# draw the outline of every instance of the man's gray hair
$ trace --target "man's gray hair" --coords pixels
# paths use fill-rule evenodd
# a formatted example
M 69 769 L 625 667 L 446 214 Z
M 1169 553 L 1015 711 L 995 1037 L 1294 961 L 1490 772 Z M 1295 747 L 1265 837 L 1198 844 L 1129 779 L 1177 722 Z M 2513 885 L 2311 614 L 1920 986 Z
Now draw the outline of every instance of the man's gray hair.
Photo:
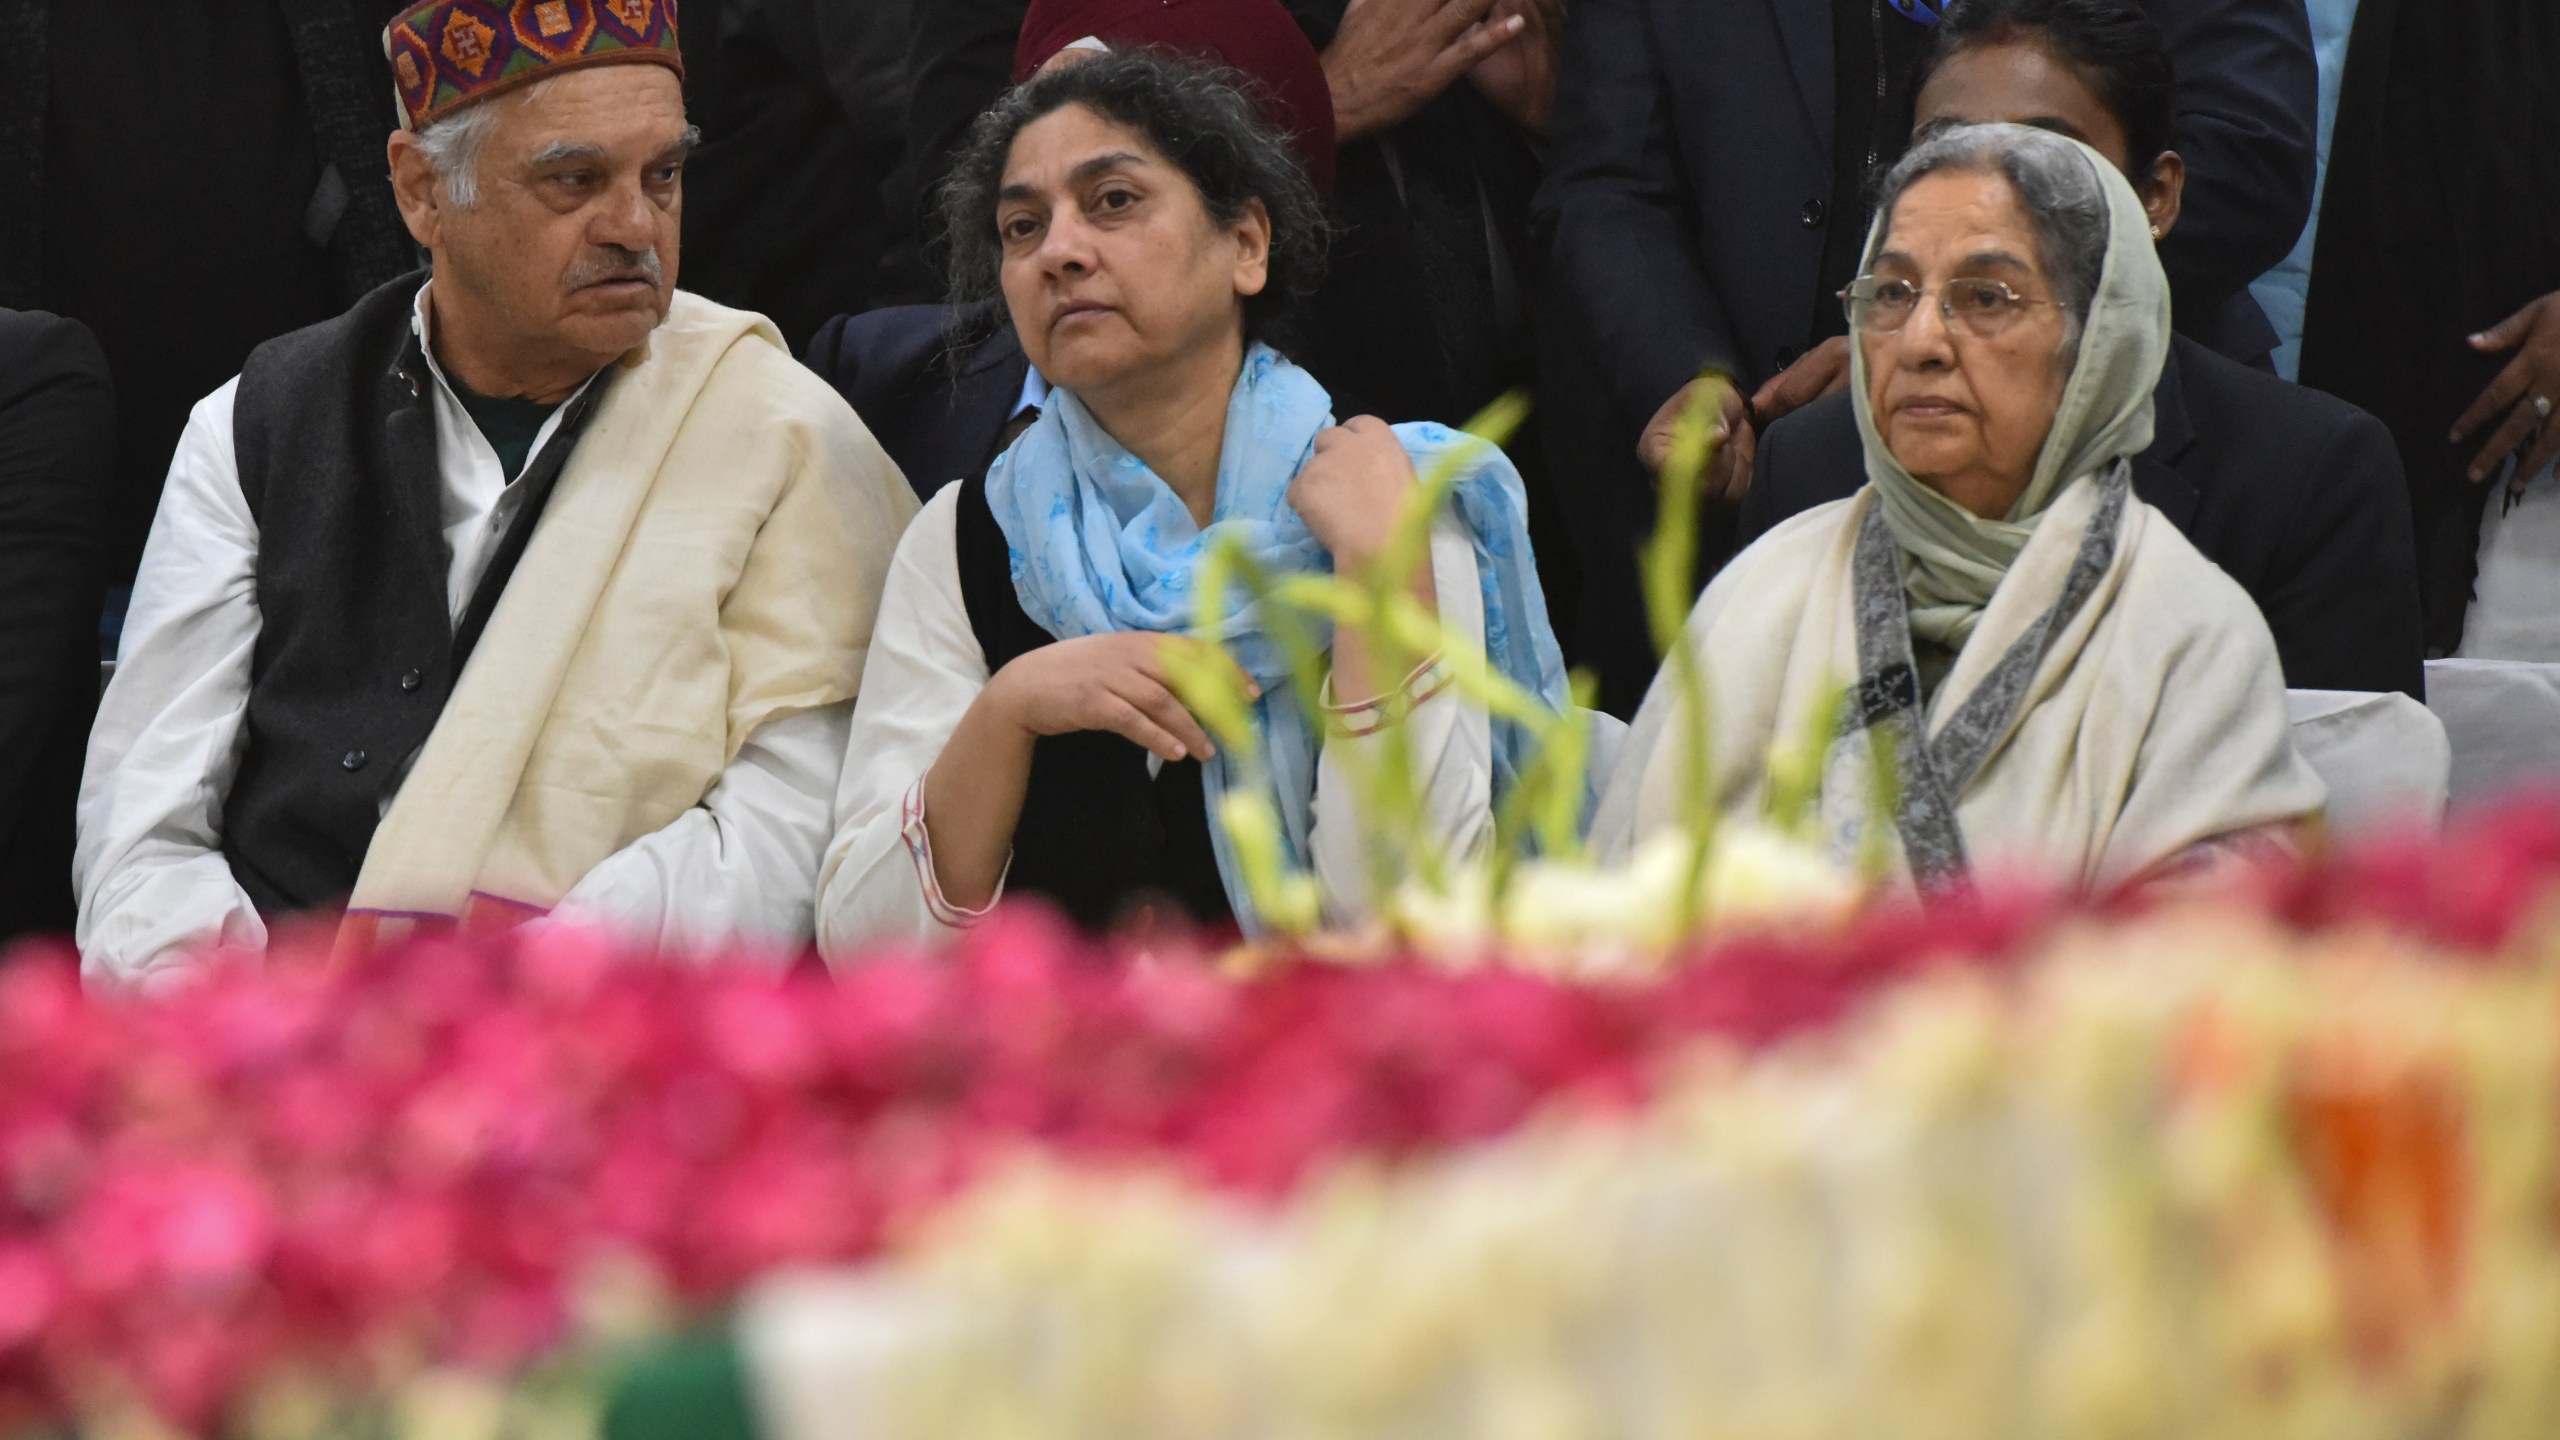
M 481 154 L 498 121 L 497 105 L 508 97 L 498 100 L 471 105 L 431 124 L 417 134 L 418 147 L 442 182 L 447 199 L 457 207 L 470 208 L 478 202 L 478 167 Z
M 1877 212 L 1888 220 L 1903 193 L 1923 176 L 1943 170 L 1990 172 L 2008 179 L 2033 225 L 2041 264 L 2070 323 L 2066 348 L 2073 348 L 2102 277 L 2110 239 L 2109 199 L 2087 153 L 2067 138 L 2042 129 L 2005 122 L 1951 126 L 1929 132 L 1893 167 L 1882 184 Z

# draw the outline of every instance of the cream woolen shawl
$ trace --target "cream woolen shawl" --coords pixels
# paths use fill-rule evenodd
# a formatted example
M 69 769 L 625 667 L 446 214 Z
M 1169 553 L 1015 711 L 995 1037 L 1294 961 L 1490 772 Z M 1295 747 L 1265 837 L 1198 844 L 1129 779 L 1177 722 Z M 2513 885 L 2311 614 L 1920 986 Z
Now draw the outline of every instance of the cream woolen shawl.
M 550 908 L 596 864 L 698 804 L 753 731 L 770 719 L 851 699 L 857 691 L 888 560 L 916 505 L 911 489 L 842 398 L 791 356 L 770 321 L 680 292 L 645 346 L 626 358 L 572 456 L 475 652 L 372 841 L 349 908 L 349 931 L 369 936 L 384 919 L 462 918 L 480 900 L 523 912 Z
M 1715 799 L 1724 813 L 1761 814 L 1771 745 L 1808 733 L 1814 707 L 1851 686 L 1855 712 L 1829 749 L 1820 797 L 1821 823 L 1838 858 L 1854 859 L 1872 822 L 1876 739 L 1967 758 L 1939 765 L 1934 818 L 1901 755 L 1902 811 L 1888 819 L 1888 848 L 1909 870 L 1954 839 L 1956 870 L 2022 871 L 2097 887 L 2136 877 L 2203 842 L 2315 813 L 2326 791 L 2291 746 L 2277 652 L 2253 601 L 2158 513 L 2130 496 L 2121 455 L 2144 444 L 2168 318 L 2162 282 L 2128 186 L 2099 161 L 2114 217 L 2106 272 L 2039 473 L 2053 499 L 1999 526 L 2019 540 L 1939 689 L 1922 704 L 1911 660 L 1910 538 L 1880 513 L 1880 483 L 1782 524 L 1732 562 L 1701 597 L 1683 634 L 1706 672 Z M 1679 821 L 1686 717 L 1667 668 L 1645 701 L 1595 816 L 1593 842 L 1602 860 L 1622 860 L 1642 837 Z M 1872 467 L 1881 449 L 1861 397 L 1857 408 Z M 1948 543 L 1929 548 L 1966 561 L 1993 547 Z M 2083 571 L 2077 604 L 2062 603 L 2076 567 Z M 1858 583 L 1863 544 L 1869 584 Z

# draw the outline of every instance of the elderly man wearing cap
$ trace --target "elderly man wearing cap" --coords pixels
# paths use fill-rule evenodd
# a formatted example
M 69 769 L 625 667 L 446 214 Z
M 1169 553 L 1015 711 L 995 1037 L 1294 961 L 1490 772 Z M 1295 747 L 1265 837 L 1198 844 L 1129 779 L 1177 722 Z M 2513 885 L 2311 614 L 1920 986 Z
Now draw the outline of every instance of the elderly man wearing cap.
M 181 971 L 205 945 L 261 946 L 271 917 L 343 903 L 342 952 L 416 926 L 499 924 L 556 910 L 668 945 L 806 937 L 831 792 L 887 560 L 915 502 L 902 478 L 844 403 L 794 363 L 768 322 L 674 290 L 686 126 L 672 0 L 429 0 L 402 13 L 385 34 L 403 118 L 388 157 L 405 220 L 433 266 L 373 293 L 339 318 L 266 344 L 192 415 L 151 534 L 116 674 L 92 738 L 79 815 L 79 940 L 89 973 L 133 980 Z

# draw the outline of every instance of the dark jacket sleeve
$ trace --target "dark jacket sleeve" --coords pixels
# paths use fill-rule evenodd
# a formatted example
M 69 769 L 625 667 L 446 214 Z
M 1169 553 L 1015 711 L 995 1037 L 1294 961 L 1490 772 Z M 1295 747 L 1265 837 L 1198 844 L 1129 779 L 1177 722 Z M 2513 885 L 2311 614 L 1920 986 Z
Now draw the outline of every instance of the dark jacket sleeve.
M 2380 421 L 2354 411 L 2330 431 L 2299 487 L 2289 517 L 2268 516 L 2287 538 L 2278 566 L 2259 598 L 2291 687 L 2375 692 L 2400 691 L 2423 701 L 2425 648 L 2410 508 L 2397 449 Z
M 1737 344 L 1727 333 L 1691 228 L 1685 181 L 1673 134 L 1664 74 L 1639 0 L 1577 0 L 1568 19 L 1547 175 L 1533 205 L 1533 224 L 1551 274 L 1590 327 L 1613 398 L 1639 423 L 1707 364 L 1743 374 Z
M 905 433 L 920 381 L 947 343 L 948 311 L 942 306 L 893 306 L 829 320 L 821 325 L 805 351 L 804 362 L 839 392 L 884 446 L 895 453 Z
M 95 665 L 67 669 L 62 661 L 67 649 L 95 658 L 103 558 L 103 502 L 113 467 L 115 439 L 112 390 L 104 354 L 84 326 L 46 314 L 0 314 L 0 817 L 14 814 L 44 736 L 67 706 L 95 704 Z M 66 684 L 86 675 L 88 694 L 64 693 Z
M 51 315 L 0 311 L 0 871 L 0 942 L 17 931 L 58 928 L 69 923 L 72 816 L 86 735 L 98 696 L 98 629 L 105 556 L 105 505 L 116 457 L 113 395 L 104 354 L 86 327 Z
M 2291 252 L 2310 215 L 2316 165 L 2317 69 L 2304 0 L 2147 0 L 2178 71 L 2174 144 L 2186 164 L 2187 180 L 2181 217 L 2161 247 L 2164 265 L 2179 295 L 2212 304 L 2237 293 Z

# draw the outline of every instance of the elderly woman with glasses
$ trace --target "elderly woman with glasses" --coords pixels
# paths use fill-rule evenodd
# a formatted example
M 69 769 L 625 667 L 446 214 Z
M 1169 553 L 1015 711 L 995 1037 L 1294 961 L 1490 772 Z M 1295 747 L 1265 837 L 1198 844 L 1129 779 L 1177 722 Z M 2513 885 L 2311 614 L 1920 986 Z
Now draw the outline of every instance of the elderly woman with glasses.
M 2152 441 L 2152 396 L 2171 336 L 2168 291 L 2141 202 L 2117 169 L 2083 144 L 2041 130 L 2002 124 L 1950 128 L 1919 145 L 1887 176 L 1862 272 L 1843 294 L 1854 340 L 1851 384 L 1867 482 L 1855 495 L 1790 518 L 1738 557 L 1703 594 L 1684 633 L 1705 674 L 1713 793 L 1727 811 L 1762 805 L 1772 745 L 1831 725 L 1816 811 L 1827 838 L 1844 859 L 1861 851 L 1877 823 L 1911 879 L 1926 890 L 1963 885 L 1975 871 L 2028 872 L 2094 888 L 2149 877 L 2288 838 L 2324 801 L 2322 784 L 2291 748 L 2278 657 L 2264 622 L 2246 594 L 2131 491 L 2129 460 Z M 1645 703 L 1594 820 L 1598 852 L 1615 857 L 1678 818 L 1690 718 L 1668 667 Z

